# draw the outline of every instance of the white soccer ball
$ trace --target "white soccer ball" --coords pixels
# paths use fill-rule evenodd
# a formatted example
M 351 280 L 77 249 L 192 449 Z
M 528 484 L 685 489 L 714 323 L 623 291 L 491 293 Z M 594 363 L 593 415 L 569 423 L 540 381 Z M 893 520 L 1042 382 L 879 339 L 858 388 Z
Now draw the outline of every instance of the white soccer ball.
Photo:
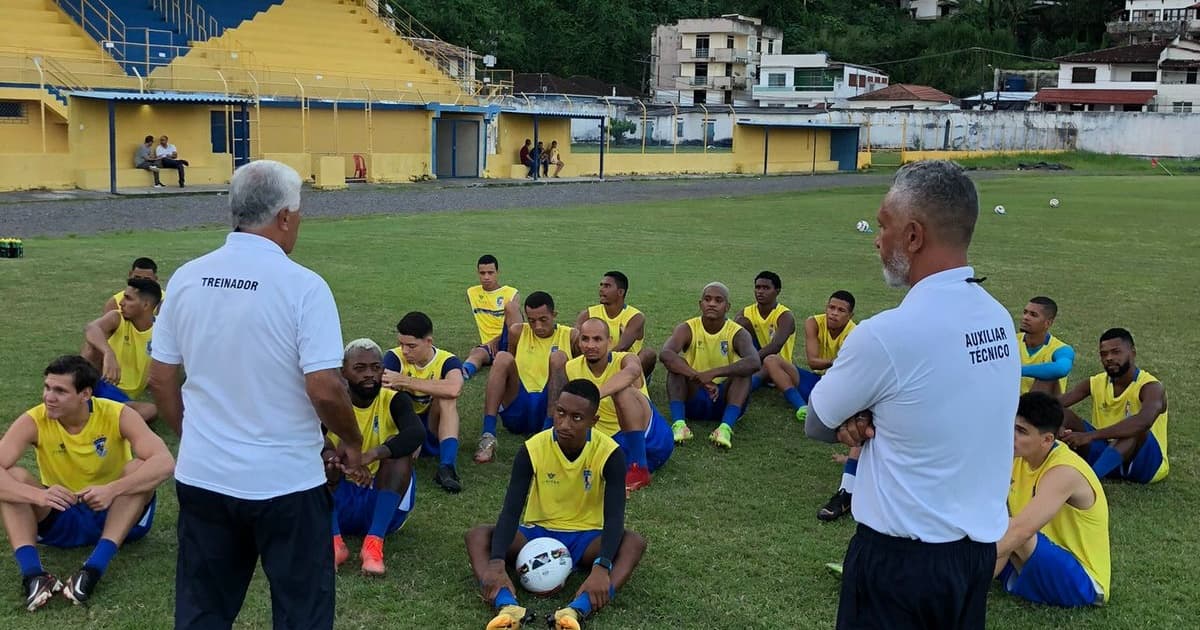
M 1051 208 L 1055 208 L 1059 207 L 1060 203 L 1059 199 L 1057 198 L 1051 198 L 1049 201 L 1049 205 Z
M 998 205 L 994 207 L 994 213 L 999 215 L 1003 215 L 1006 214 L 1006 210 L 1004 206 L 1002 205 Z
M 871 231 L 868 221 L 864 220 L 859 220 L 856 224 L 856 230 L 862 233 L 866 233 Z
M 522 548 L 517 557 L 516 568 L 521 586 L 526 590 L 536 595 L 547 596 L 556 592 L 563 587 L 573 568 L 573 560 L 566 546 L 551 537 L 542 537 L 531 540 Z

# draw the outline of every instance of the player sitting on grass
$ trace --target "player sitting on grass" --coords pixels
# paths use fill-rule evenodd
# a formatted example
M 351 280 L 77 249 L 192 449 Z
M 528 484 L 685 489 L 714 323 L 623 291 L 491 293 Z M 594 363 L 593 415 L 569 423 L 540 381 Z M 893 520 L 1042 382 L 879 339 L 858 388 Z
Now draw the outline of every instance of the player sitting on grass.
M 762 367 L 750 333 L 726 317 L 729 309 L 729 289 L 719 281 L 704 286 L 699 304 L 701 315 L 677 325 L 662 350 L 660 359 L 669 372 L 667 382 L 674 442 L 679 443 L 692 439 L 692 432 L 686 423 L 687 419 L 706 421 L 721 420 L 709 437 L 710 441 L 721 447 L 730 448 L 733 424 L 743 415 L 750 394 L 750 378 Z
M 450 493 L 458 493 L 463 489 L 456 470 L 460 421 L 456 403 L 463 386 L 462 364 L 458 357 L 433 345 L 433 323 L 427 315 L 421 312 L 410 312 L 403 316 L 396 327 L 399 346 L 388 351 L 383 358 L 383 385 L 390 389 L 408 392 L 412 397 L 413 408 L 427 429 L 422 455 L 438 458 L 439 462 L 434 482 Z
M 751 333 L 758 354 L 764 365 L 768 357 L 777 355 L 790 364 L 795 342 L 795 324 L 794 317 L 789 308 L 779 303 L 778 298 L 782 285 L 780 277 L 772 271 L 762 271 L 756 276 L 754 284 L 755 303 L 745 307 L 734 321 Z M 754 375 L 751 380 L 751 391 L 756 391 L 765 383 L 770 383 L 764 368 Z
M 379 577 L 384 574 L 383 538 L 401 528 L 414 507 L 416 486 L 413 465 L 414 456 L 425 440 L 426 433 L 407 394 L 382 388 L 383 364 L 382 350 L 373 340 L 363 338 L 352 341 L 346 346 L 342 369 L 362 438 L 362 470 L 345 470 L 338 449 L 340 438 L 327 432 L 322 457 L 334 499 L 332 526 L 335 567 L 340 567 L 351 555 L 342 535 L 364 536 L 360 554 L 362 573 Z
M 1074 349 L 1050 333 L 1058 311 L 1057 304 L 1049 297 L 1038 296 L 1031 299 L 1023 310 L 1018 337 L 1022 367 L 1021 393 L 1035 390 L 1060 395 L 1066 392 L 1068 387 L 1067 377 L 1072 369 L 1075 356 Z
M 588 573 L 569 605 L 555 612 L 548 620 L 558 630 L 580 629 L 580 621 L 608 604 L 629 578 L 645 551 L 646 541 L 639 535 L 625 529 L 624 455 L 615 441 L 595 429 L 601 392 L 590 381 L 579 379 L 567 382 L 554 405 L 553 428 L 541 432 L 524 443 L 515 456 L 509 484 L 496 526 L 480 525 L 466 532 L 466 546 L 472 567 L 486 601 L 498 610 L 487 629 L 516 629 L 536 617 L 519 605 L 507 569 L 527 542 L 538 537 L 553 537 L 569 550 L 576 570 Z
M 1100 478 L 1116 478 L 1146 484 L 1165 479 L 1169 471 L 1167 448 L 1168 409 L 1165 388 L 1154 376 L 1136 366 L 1136 351 L 1131 333 L 1122 327 L 1105 331 L 1100 338 L 1100 358 L 1105 371 L 1077 384 L 1059 399 L 1066 409 L 1062 440 L 1082 455 Z M 1068 408 L 1090 396 L 1092 400 L 1092 415 L 1090 425 Z
M 524 305 L 525 323 L 514 324 L 510 329 L 507 350 L 497 353 L 487 381 L 482 433 L 474 458 L 475 463 L 487 463 L 494 460 L 497 443 L 497 423 L 500 418 L 508 430 L 519 435 L 530 435 L 542 430 L 547 416 L 547 401 L 544 389 L 548 380 L 549 358 L 553 351 L 560 350 L 572 357 L 577 333 L 573 328 L 558 324 L 553 298 L 545 292 L 535 291 L 527 297 Z
M 100 374 L 82 356 L 64 356 L 56 359 L 44 370 L 43 402 L 17 417 L 0 440 L 0 512 L 22 576 L 26 610 L 32 611 L 42 606 L 60 589 L 71 602 L 86 604 L 121 544 L 142 538 L 149 532 L 155 515 L 155 489 L 173 473 L 174 461 L 167 447 L 138 414 L 123 404 L 92 396 Z M 42 567 L 35 543 L 61 548 L 95 545 L 93 551 L 64 585 Z M 16 464 L 29 447 L 33 448 L 41 479 Z
M 127 279 L 139 278 L 153 281 L 159 283 L 157 272 L 157 265 L 154 260 L 146 257 L 139 257 L 133 261 L 131 268 L 128 273 Z M 106 301 L 102 313 L 107 313 L 114 310 L 120 310 L 120 303 L 124 296 L 124 289 L 116 293 Z
M 605 322 L 609 328 L 609 335 L 612 341 L 611 350 L 615 352 L 631 352 L 637 355 L 642 365 L 643 374 L 647 379 L 652 372 L 657 361 L 657 355 L 653 349 L 644 346 L 645 316 L 641 311 L 627 304 L 628 277 L 620 271 L 609 271 L 602 277 L 599 287 L 599 303 L 591 306 L 579 313 L 575 325 L 576 330 L 589 318 L 596 318 Z
M 1062 424 L 1063 410 L 1056 398 L 1043 392 L 1030 392 L 1020 398 L 1015 428 L 1012 482 L 1008 498 L 1009 527 L 997 546 L 996 573 L 1009 593 L 1037 603 L 1068 607 L 1101 604 L 1108 599 L 1111 569 L 1109 538 L 1109 514 L 1105 493 L 1096 475 L 1086 462 L 1056 438 Z
M 468 380 L 483 366 L 491 365 L 497 352 L 508 348 L 508 330 L 512 325 L 522 322 L 517 288 L 499 284 L 498 259 L 490 254 L 485 254 L 477 260 L 477 272 L 481 284 L 467 288 L 467 298 L 473 314 L 480 338 L 480 345 L 472 349 L 463 365 L 464 378 Z
M 607 322 L 597 318 L 588 318 L 578 327 L 579 335 L 578 344 L 581 356 L 568 360 L 565 353 L 555 351 L 550 358 L 550 378 L 547 388 L 549 399 L 557 399 L 557 393 L 568 380 L 585 379 L 596 385 L 600 392 L 599 420 L 595 429 L 611 437 L 620 445 L 627 463 L 625 482 L 627 492 L 632 492 L 650 484 L 652 473 L 666 463 L 674 448 L 670 426 L 649 398 L 639 358 L 635 353 L 610 351 L 611 339 Z
M 162 292 L 156 281 L 140 278 L 131 278 L 120 302 L 120 308 L 106 313 L 85 327 L 85 341 L 81 354 L 100 370 L 102 378 L 96 385 L 93 395 L 129 405 L 148 422 L 157 417 L 157 409 L 153 402 L 132 401 L 145 391 L 148 378 L 149 352 L 156 310 L 161 300 Z
M 783 395 L 796 412 L 797 419 L 803 421 L 807 413 L 807 399 L 813 388 L 836 358 L 847 337 L 856 325 L 853 319 L 856 298 L 848 291 L 840 290 L 834 292 L 827 302 L 825 312 L 811 316 L 805 320 L 805 361 L 809 370 L 794 364 L 782 355 L 768 357 L 764 363 L 765 371 L 773 383 L 782 388 Z M 838 490 L 818 512 L 818 519 L 831 522 L 850 512 L 858 459 L 861 449 L 855 446 L 844 460 L 842 480 Z M 835 460 L 842 459 L 835 455 Z

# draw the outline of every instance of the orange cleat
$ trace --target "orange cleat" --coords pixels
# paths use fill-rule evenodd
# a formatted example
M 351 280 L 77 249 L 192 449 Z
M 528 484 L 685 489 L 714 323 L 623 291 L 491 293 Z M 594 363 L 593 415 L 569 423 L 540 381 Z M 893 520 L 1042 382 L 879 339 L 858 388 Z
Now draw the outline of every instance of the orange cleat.
M 337 535 L 333 537 L 333 550 L 335 567 L 335 571 L 350 558 L 350 552 L 341 535 Z
M 379 577 L 385 575 L 385 568 L 383 558 L 383 541 L 380 537 L 367 535 L 364 539 L 360 555 L 362 563 L 361 570 L 364 575 Z
M 635 462 L 628 467 L 625 479 L 625 486 L 627 493 L 631 493 L 643 488 L 651 484 L 652 478 L 650 472 Z

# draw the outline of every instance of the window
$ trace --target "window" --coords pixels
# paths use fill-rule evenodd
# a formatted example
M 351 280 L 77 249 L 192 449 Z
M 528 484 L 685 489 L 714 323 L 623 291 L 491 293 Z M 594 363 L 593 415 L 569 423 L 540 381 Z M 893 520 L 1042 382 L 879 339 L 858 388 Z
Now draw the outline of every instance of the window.
M 1148 82 L 1152 83 L 1157 81 L 1157 71 L 1132 71 L 1130 75 L 1130 82 Z
M 706 90 L 695 90 L 693 93 L 693 103 L 698 105 L 706 103 Z
M 774 54 L 774 47 L 775 41 L 773 40 L 768 40 L 768 48 L 767 53 L 770 54 Z
M 786 73 L 769 73 L 767 77 L 768 80 L 767 85 L 770 87 L 786 87 Z
M 696 38 L 695 55 L 698 57 L 709 57 L 709 35 L 698 35 Z
M 708 81 L 708 63 L 699 63 L 695 65 L 695 70 L 691 85 L 700 86 L 706 85 Z
M 678 138 L 684 136 L 684 121 L 681 119 L 676 119 L 676 124 L 675 137 Z
M 728 77 L 732 77 L 733 63 L 725 63 L 724 66 L 724 76 Z
M 705 128 L 705 144 L 709 145 L 713 144 L 715 136 L 715 122 L 711 121 L 707 121 Z
M 755 43 L 755 48 L 756 52 L 761 54 L 762 50 L 762 43 L 761 39 L 757 39 Z
M 733 104 L 733 91 L 724 91 L 724 104 L 731 105 Z
M 1187 70 L 1185 77 L 1185 84 L 1197 84 L 1197 70 Z
M 1096 83 L 1096 68 L 1092 67 L 1077 67 L 1072 69 L 1072 83 Z
M 726 36 L 726 48 L 731 49 L 735 48 L 735 38 L 732 36 Z
M 6 119 L 6 122 L 11 122 L 15 119 L 26 119 L 25 104 L 18 101 L 0 101 L 0 119 Z
M 1187 21 L 1192 19 L 1193 9 L 1164 9 L 1162 19 L 1165 21 Z
M 794 84 L 797 91 L 832 91 L 837 80 L 841 79 L 841 73 L 834 73 L 822 68 L 804 68 L 802 69 L 796 69 L 794 73 Z
M 1179 102 L 1172 102 L 1172 109 L 1173 113 L 1190 113 L 1194 110 L 1192 110 L 1193 103 L 1189 101 L 1183 101 Z

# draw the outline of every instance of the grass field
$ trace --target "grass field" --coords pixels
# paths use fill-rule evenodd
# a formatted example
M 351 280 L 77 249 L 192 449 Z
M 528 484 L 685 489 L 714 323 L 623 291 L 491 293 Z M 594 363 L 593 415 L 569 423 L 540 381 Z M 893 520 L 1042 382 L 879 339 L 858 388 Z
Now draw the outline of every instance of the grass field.
M 346 339 L 370 335 L 388 348 L 398 316 L 416 308 L 432 315 L 438 345 L 463 353 L 475 339 L 462 292 L 474 279 L 474 258 L 489 251 L 501 259 L 502 280 L 528 292 L 546 289 L 556 298 L 563 321 L 595 301 L 595 286 L 605 269 L 621 269 L 631 277 L 630 302 L 648 314 L 648 342 L 659 348 L 674 324 L 696 314 L 699 289 L 711 279 L 729 283 L 737 307 L 752 302 L 752 277 L 765 268 L 784 277 L 783 301 L 802 315 L 819 311 L 831 291 L 844 287 L 858 296 L 858 320 L 897 304 L 903 293 L 884 288 L 870 237 L 853 231 L 855 220 L 873 217 L 883 190 L 877 187 L 782 196 L 503 212 L 469 212 L 306 222 L 294 257 L 327 277 L 339 302 Z M 989 626 L 996 628 L 1190 628 L 1200 610 L 1200 592 L 1191 560 L 1200 548 L 1200 530 L 1190 521 L 1200 502 L 1196 450 L 1199 377 L 1196 370 L 1200 222 L 1195 209 L 1200 180 L 1192 178 L 1024 176 L 981 181 L 981 206 L 1006 205 L 1009 215 L 981 214 L 972 252 L 973 263 L 990 291 L 1016 314 L 1033 294 L 1050 294 L 1062 307 L 1055 332 L 1079 350 L 1072 381 L 1099 371 L 1095 339 L 1108 326 L 1127 326 L 1137 338 L 1140 365 L 1165 382 L 1171 406 L 1171 477 L 1153 488 L 1108 483 L 1114 565 L 1111 604 L 1099 610 L 1063 611 L 1023 604 L 993 589 Z M 628 586 L 588 627 L 599 629 L 672 628 L 829 628 L 835 618 L 838 582 L 822 565 L 841 558 L 854 526 L 850 518 L 831 524 L 817 522 L 815 512 L 835 489 L 841 470 L 829 460 L 834 448 L 807 440 L 780 396 L 768 391 L 755 397 L 726 454 L 704 443 L 708 425 L 696 424 L 700 438 L 679 449 L 649 488 L 636 494 L 628 505 L 628 526 L 649 538 L 649 552 Z M 468 383 L 459 405 L 463 419 L 462 495 L 449 496 L 433 485 L 430 462 L 421 462 L 416 510 L 401 534 L 387 541 L 388 577 L 372 581 L 357 575 L 355 557 L 338 577 L 338 628 L 482 628 L 490 613 L 477 596 L 461 540 L 467 527 L 496 518 L 517 438 L 502 434 L 499 463 L 478 467 L 469 460 L 480 425 L 483 378 Z M 171 231 L 25 241 L 25 259 L 0 261 L 0 286 L 4 286 L 3 346 L 8 349 L 0 370 L 0 426 L 39 401 L 41 370 L 52 356 L 78 350 L 83 326 L 119 286 L 133 256 L 151 255 L 166 272 L 221 243 L 222 229 Z M 20 612 L 16 563 L 0 557 L 0 628 L 166 628 L 172 623 L 176 501 L 170 485 L 161 488 L 154 532 L 119 553 L 89 609 L 70 608 L 62 599 L 33 615 Z M 238 627 L 270 628 L 269 597 L 261 574 L 250 590 Z M 88 550 L 42 552 L 48 570 L 66 574 L 78 567 Z M 569 592 L 549 600 L 521 600 L 541 612 L 569 601 Z M 661 366 L 652 383 L 652 397 L 666 410 Z M 1064 203 L 1054 211 L 1045 204 L 1052 195 Z

